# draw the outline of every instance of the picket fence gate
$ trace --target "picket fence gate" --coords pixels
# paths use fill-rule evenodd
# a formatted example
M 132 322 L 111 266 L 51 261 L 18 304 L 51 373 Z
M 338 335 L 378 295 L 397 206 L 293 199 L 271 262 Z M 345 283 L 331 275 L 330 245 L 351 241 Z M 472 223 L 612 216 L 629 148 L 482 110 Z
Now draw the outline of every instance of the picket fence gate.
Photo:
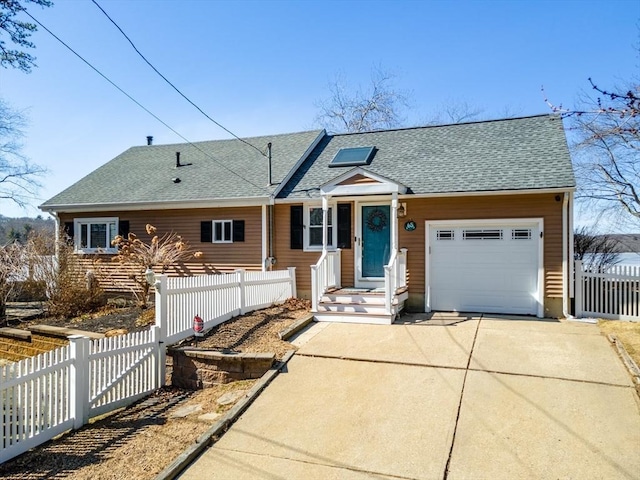
M 640 266 L 617 265 L 604 267 L 594 267 L 586 270 L 581 261 L 575 261 L 575 313 L 578 318 L 587 316 L 618 320 L 640 321 Z
M 235 316 L 280 302 L 296 296 L 294 267 L 283 271 L 259 272 L 237 271 L 230 274 L 176 278 L 159 275 L 156 281 L 156 324 L 147 330 L 114 337 L 93 340 L 77 335 L 69 337 L 70 345 L 0 367 L 0 464 L 70 429 L 80 428 L 91 418 L 128 405 L 148 395 L 165 384 L 166 347 L 193 335 L 193 317 L 198 313 L 205 321 L 204 328 L 208 329 Z

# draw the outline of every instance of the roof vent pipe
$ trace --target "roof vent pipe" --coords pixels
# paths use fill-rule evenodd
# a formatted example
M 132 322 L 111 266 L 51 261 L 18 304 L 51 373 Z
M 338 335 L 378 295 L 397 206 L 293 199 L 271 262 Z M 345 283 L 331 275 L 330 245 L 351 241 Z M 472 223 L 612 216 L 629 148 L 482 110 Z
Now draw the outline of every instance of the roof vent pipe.
M 273 184 L 272 179 L 272 144 L 270 141 L 267 145 L 268 151 L 268 186 L 270 186 Z
M 147 141 L 147 145 L 152 145 L 153 143 L 153 136 L 148 136 L 146 137 Z
M 176 152 L 176 168 L 178 168 L 182 166 L 180 162 L 180 152 Z

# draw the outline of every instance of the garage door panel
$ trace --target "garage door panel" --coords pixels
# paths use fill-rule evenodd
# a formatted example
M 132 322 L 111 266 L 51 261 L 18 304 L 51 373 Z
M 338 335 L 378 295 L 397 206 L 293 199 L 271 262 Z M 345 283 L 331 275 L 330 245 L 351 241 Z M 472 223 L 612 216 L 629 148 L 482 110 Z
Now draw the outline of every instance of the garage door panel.
M 536 314 L 538 305 L 537 295 L 538 285 L 538 225 L 493 224 L 484 226 L 462 224 L 447 228 L 431 227 L 429 234 L 431 252 L 429 259 L 431 308 L 435 310 L 473 311 L 497 313 Z M 448 230 L 447 239 L 439 240 L 438 230 Z

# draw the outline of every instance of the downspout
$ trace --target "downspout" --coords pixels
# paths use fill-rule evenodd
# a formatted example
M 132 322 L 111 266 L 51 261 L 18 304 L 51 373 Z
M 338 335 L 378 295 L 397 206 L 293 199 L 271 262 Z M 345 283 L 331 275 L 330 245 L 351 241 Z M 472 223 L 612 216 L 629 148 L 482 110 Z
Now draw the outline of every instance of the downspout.
M 272 270 L 274 263 L 275 265 L 274 248 L 274 208 L 275 208 L 274 204 L 275 200 L 272 194 L 269 200 L 270 200 L 268 208 L 269 224 L 269 249 L 268 270 Z
M 569 284 L 571 280 L 569 277 L 569 261 L 568 257 L 569 247 L 569 238 L 572 237 L 569 233 L 569 192 L 564 192 L 563 196 L 562 211 L 562 249 L 563 261 L 562 265 L 563 279 L 563 294 L 562 312 L 565 318 L 570 319 L 574 318 L 569 311 L 569 303 L 568 299 L 569 291 Z
M 269 218 L 268 234 L 269 252 L 269 256 L 267 260 L 267 269 L 271 271 L 275 262 L 273 244 L 274 220 L 274 197 L 272 193 L 269 198 L 268 214 Z M 267 145 L 268 159 L 268 186 L 272 186 L 272 144 L 270 141 Z

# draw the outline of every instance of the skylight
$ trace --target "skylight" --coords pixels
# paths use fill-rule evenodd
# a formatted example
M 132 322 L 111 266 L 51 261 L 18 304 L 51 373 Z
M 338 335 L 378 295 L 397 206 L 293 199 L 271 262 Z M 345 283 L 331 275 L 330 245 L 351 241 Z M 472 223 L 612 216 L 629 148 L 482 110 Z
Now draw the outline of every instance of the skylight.
M 330 163 L 328 167 L 338 167 L 353 166 L 368 165 L 373 157 L 375 150 L 375 146 L 369 147 L 341 148 L 337 153 Z

